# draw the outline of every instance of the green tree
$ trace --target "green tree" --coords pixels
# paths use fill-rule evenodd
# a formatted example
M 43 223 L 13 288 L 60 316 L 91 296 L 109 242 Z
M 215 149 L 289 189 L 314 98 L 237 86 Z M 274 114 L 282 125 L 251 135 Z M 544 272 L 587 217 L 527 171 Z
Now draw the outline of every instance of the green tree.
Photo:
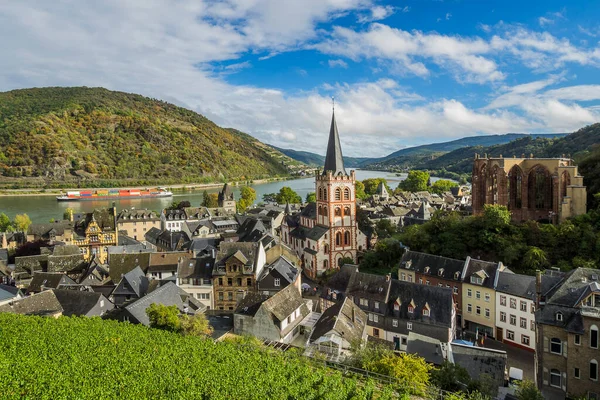
M 0 232 L 6 232 L 11 225 L 12 225 L 9 217 L 4 213 L 0 213 Z
M 425 172 L 426 171 L 411 170 L 408 174 L 407 178 L 399 183 L 398 187 L 402 190 L 411 192 L 426 191 L 428 190 L 427 182 L 429 181 L 430 177 L 429 173 Z
M 505 228 L 509 226 L 511 219 L 511 214 L 506 206 L 486 204 L 484 205 L 483 218 L 482 218 L 485 229 L 496 232 L 500 232 Z
M 316 194 L 315 192 L 311 192 L 307 194 L 305 199 L 306 203 L 312 203 L 316 202 Z
M 280 189 L 280 190 L 276 197 L 276 199 L 277 203 L 282 204 L 290 203 L 294 204 L 301 203 L 302 201 L 301 197 L 293 190 L 289 187 L 285 186 Z
M 74 214 L 74 210 L 73 209 L 69 207 L 70 208 L 66 208 L 63 214 L 63 220 L 70 220 L 73 214 Z
M 252 188 L 247 186 L 243 186 L 240 190 L 240 199 L 237 203 L 237 207 L 239 212 L 245 212 L 253 203 L 256 199 L 256 191 Z
M 13 223 L 16 229 L 21 232 L 26 232 L 28 228 L 31 224 L 32 222 L 30 219 L 27 214 L 17 214 L 14 219 Z
M 183 335 L 201 336 L 206 335 L 210 335 L 213 331 L 212 327 L 204 314 L 196 314 L 192 316 L 184 315 L 180 317 L 180 330 Z
M 456 187 L 459 185 L 455 182 L 448 180 L 447 180 L 442 179 L 437 181 L 432 184 L 429 190 L 434 193 L 441 194 L 450 191 L 451 188 Z
M 371 361 L 363 365 L 364 369 L 377 373 L 390 376 L 396 378 L 401 386 L 404 390 L 416 395 L 424 395 L 428 387 L 429 383 L 431 366 L 422 358 L 412 354 L 402 354 L 398 355 L 392 354 L 385 354 L 382 358 Z
M 461 391 L 466 391 L 471 381 L 468 371 L 463 367 L 457 364 L 446 361 L 438 368 L 431 371 L 431 380 L 434 385 L 442 390 L 454 392 Z
M 391 192 L 391 188 L 387 185 L 387 180 L 383 178 L 371 178 L 361 181 L 364 186 L 364 192 L 365 192 L 367 196 L 376 194 L 377 193 L 377 189 L 380 183 L 383 183 L 388 191 L 389 192 Z
M 209 194 L 205 189 L 203 192 L 202 206 L 209 208 L 214 208 L 218 207 L 218 194 L 214 193 Z
M 338 260 L 338 267 L 342 267 L 344 265 L 349 264 L 353 264 L 356 262 L 350 257 L 343 257 Z
M 176 305 L 168 306 L 161 304 L 152 303 L 145 311 L 149 318 L 151 327 L 174 332 L 178 332 L 180 328 L 179 310 Z
M 525 254 L 523 258 L 523 263 L 525 268 L 526 268 L 530 271 L 534 271 L 538 269 L 541 269 L 548 264 L 547 255 L 545 251 L 539 248 L 534 246 L 530 246 Z
M 516 397 L 520 400 L 543 400 L 544 398 L 541 393 L 538 389 L 534 382 L 526 380 L 521 382 L 518 386 L 516 393 Z
M 268 193 L 263 195 L 263 201 L 266 202 L 273 203 L 277 202 L 277 193 Z
M 360 181 L 356 181 L 355 184 L 355 195 L 357 199 L 364 199 L 369 196 L 365 193 L 365 188 L 364 184 Z
M 389 219 L 385 218 L 383 219 L 379 219 L 375 225 L 375 230 L 379 238 L 381 239 L 390 237 L 396 233 L 396 226 Z

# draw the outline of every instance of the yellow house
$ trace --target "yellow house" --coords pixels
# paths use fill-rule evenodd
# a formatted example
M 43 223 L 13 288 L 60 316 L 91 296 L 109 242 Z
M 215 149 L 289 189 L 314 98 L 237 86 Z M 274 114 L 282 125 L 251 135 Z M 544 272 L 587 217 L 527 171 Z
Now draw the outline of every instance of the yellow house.
M 480 336 L 485 334 L 489 337 L 494 337 L 495 333 L 495 291 L 499 272 L 505 269 L 504 265 L 500 262 L 496 263 L 472 259 L 468 257 L 466 263 L 466 267 L 463 271 L 462 282 L 462 305 L 463 327 L 466 330 L 472 332 L 478 332 Z
M 98 261 L 103 264 L 107 262 L 109 246 L 116 246 L 118 243 L 118 232 L 116 228 L 116 210 L 114 207 L 109 209 L 95 210 L 91 213 L 76 214 L 74 217 L 74 230 L 72 243 L 78 246 L 86 261 L 91 259 L 94 255 Z

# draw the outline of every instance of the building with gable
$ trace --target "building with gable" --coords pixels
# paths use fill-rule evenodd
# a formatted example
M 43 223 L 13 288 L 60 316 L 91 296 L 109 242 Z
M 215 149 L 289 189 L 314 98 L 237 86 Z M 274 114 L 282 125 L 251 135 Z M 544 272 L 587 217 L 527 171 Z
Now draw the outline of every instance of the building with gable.
M 357 258 L 357 252 L 366 249 L 366 236 L 359 231 L 356 220 L 355 171 L 348 174 L 344 166 L 338 131 L 334 113 L 333 112 L 327 150 L 323 172 L 316 176 L 316 203 L 309 203 L 296 218 L 284 218 L 281 228 L 281 237 L 284 243 L 294 249 L 302 260 L 304 271 L 308 276 L 313 278 L 332 268 L 339 268 L 341 259 L 350 259 L 356 262 Z

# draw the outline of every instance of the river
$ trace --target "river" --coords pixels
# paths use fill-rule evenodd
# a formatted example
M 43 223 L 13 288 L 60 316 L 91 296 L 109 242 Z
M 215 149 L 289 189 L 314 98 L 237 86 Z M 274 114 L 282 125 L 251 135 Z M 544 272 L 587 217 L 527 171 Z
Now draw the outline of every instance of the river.
M 76 212 L 90 212 L 96 208 L 111 207 L 112 200 L 69 202 L 57 202 L 54 196 L 16 196 L 0 196 L 0 213 L 5 213 L 12 219 L 17 214 L 26 213 L 34 223 L 43 223 L 48 222 L 52 219 L 61 219 L 66 208 L 70 207 Z M 154 210 L 158 212 L 175 201 L 188 200 L 194 206 L 198 206 L 202 203 L 203 190 L 193 191 L 177 191 L 172 198 L 139 199 L 121 199 L 116 201 L 118 209 L 133 207 Z M 264 194 L 277 192 L 284 186 L 289 186 L 304 199 L 307 194 L 315 191 L 315 177 L 310 177 L 291 180 L 256 184 L 251 185 L 257 192 L 257 202 L 261 201 Z M 356 170 L 356 177 L 358 181 L 370 178 L 385 178 L 391 188 L 395 188 L 401 180 L 406 179 L 406 173 L 399 176 L 393 173 L 365 170 Z M 222 188 L 209 188 L 208 193 L 217 193 Z M 239 187 L 234 187 L 235 197 L 239 199 Z M 438 180 L 432 177 L 432 181 Z

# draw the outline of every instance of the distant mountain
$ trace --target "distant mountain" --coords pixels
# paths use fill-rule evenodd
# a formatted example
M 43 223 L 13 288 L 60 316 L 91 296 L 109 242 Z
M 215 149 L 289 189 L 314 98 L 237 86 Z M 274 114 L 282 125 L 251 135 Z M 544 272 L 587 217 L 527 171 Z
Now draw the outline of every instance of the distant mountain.
M 281 161 L 271 156 L 255 138 L 234 130 L 225 130 L 203 116 L 172 104 L 138 95 L 112 91 L 101 88 L 73 87 L 69 88 L 49 87 L 0 92 L 0 181 L 4 184 L 50 186 L 81 184 L 85 185 L 138 184 L 192 182 L 250 179 L 288 174 L 286 168 Z
M 280 152 L 296 160 L 305 164 L 310 165 L 317 167 L 321 167 L 324 165 L 325 157 L 318 154 L 304 151 L 299 151 L 291 149 L 285 149 L 277 147 L 270 145 L 275 149 Z M 346 167 L 355 168 L 359 167 L 364 164 L 372 161 L 377 159 L 368 158 L 364 158 L 344 157 L 344 163 Z

